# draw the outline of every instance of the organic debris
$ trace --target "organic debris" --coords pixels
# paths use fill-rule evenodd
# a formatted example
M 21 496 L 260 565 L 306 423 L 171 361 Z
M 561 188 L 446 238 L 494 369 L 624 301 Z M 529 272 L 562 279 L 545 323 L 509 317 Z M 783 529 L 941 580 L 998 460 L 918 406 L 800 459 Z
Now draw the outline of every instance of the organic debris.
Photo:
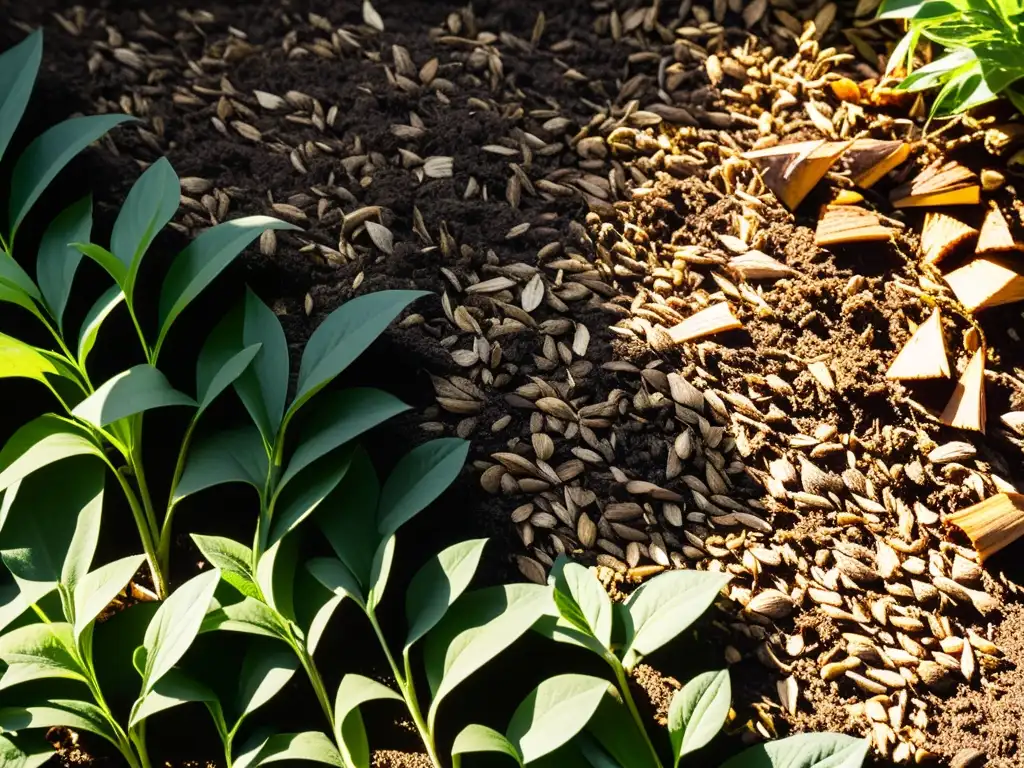
M 969 537 L 982 562 L 1024 536 L 1024 495 L 1016 493 L 1000 493 L 963 510 L 946 516 L 944 522 L 959 527 Z
M 880 218 L 872 212 L 860 207 L 848 205 L 829 205 L 819 221 L 815 233 L 814 243 L 818 246 L 825 246 L 858 242 L 887 241 L 893 237 L 892 230 L 882 224 Z
M 936 264 L 952 252 L 962 243 L 978 235 L 978 230 L 966 224 L 954 217 L 942 212 L 929 212 L 925 217 L 921 237 L 921 251 L 923 262 L 932 265 Z
M 668 334 L 674 343 L 679 344 L 706 336 L 730 330 L 735 330 L 743 327 L 742 322 L 735 317 L 731 305 L 727 302 L 720 302 L 696 313 L 668 329 Z
M 917 380 L 950 377 L 950 370 L 942 325 L 941 313 L 935 308 L 926 321 L 920 325 L 893 361 L 886 373 L 886 378 L 902 380 Z
M 997 205 L 993 203 L 987 212 L 979 234 L 975 253 L 980 254 L 1021 250 L 1021 246 L 1015 242 L 1005 217 Z
M 967 168 L 954 161 L 944 162 L 937 160 L 911 181 L 893 190 L 890 194 L 890 199 L 895 208 L 958 205 L 974 205 L 980 203 L 980 187 L 977 175 Z
M 1006 262 L 995 257 L 978 257 L 961 267 L 945 275 L 944 279 L 953 291 L 961 305 L 971 313 L 988 308 L 1024 300 L 1024 277 Z
M 757 168 L 762 180 L 781 202 L 791 210 L 795 209 L 826 174 L 849 146 L 851 142 L 830 142 L 819 140 L 784 144 L 744 153 L 742 157 L 752 162 Z
M 940 421 L 947 426 L 976 431 L 984 432 L 986 419 L 985 386 L 985 351 L 980 347 L 973 355 L 956 385 L 954 392 L 940 417 Z
M 869 138 L 862 138 L 854 141 L 842 156 L 841 164 L 856 186 L 866 189 L 870 188 L 909 157 L 911 146 L 906 142 L 895 140 L 881 140 Z

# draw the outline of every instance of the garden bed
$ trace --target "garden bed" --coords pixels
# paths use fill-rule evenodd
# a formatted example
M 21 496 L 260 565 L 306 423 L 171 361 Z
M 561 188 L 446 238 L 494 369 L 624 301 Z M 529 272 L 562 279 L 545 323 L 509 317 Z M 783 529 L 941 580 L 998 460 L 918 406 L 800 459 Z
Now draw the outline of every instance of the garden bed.
M 421 518 L 403 570 L 410 573 L 429 552 L 470 535 L 490 535 L 486 579 L 542 578 L 560 551 L 597 568 L 610 590 L 624 592 L 667 565 L 730 570 L 733 593 L 689 641 L 653 658 L 639 676 L 655 717 L 664 718 L 674 679 L 727 662 L 732 666 L 737 741 L 817 728 L 871 735 L 898 759 L 923 749 L 944 763 L 980 749 L 993 767 L 1015 764 L 1024 709 L 1024 619 L 1011 554 L 968 582 L 999 605 L 989 616 L 938 592 L 933 576 L 972 554 L 940 518 L 1022 480 L 1021 439 L 999 423 L 999 414 L 1024 409 L 1020 304 L 988 309 L 976 319 L 988 349 L 986 434 L 944 427 L 935 417 L 952 393 L 952 381 L 905 386 L 884 378 L 889 364 L 940 295 L 954 380 L 967 364 L 971 319 L 917 262 L 922 214 L 893 211 L 887 193 L 921 169 L 920 157 L 946 152 L 976 171 L 1006 163 L 981 147 L 984 133 L 959 126 L 867 193 L 867 203 L 897 222 L 893 241 L 820 248 L 813 243 L 818 206 L 840 180 L 832 178 L 792 215 L 760 187 L 756 174 L 736 157 L 769 132 L 792 139 L 821 133 L 805 104 L 839 127 L 842 107 L 823 76 L 832 70 L 861 81 L 874 72 L 863 60 L 832 61 L 819 53 L 854 24 L 830 3 L 791 9 L 793 22 L 817 17 L 823 34 L 798 47 L 767 3 L 676 4 L 602 1 L 486 3 L 379 2 L 383 30 L 356 4 L 266 2 L 198 8 L 120 2 L 87 9 L 43 1 L 18 10 L 0 39 L 5 49 L 30 26 L 44 25 L 48 37 L 33 116 L 43 125 L 71 113 L 131 112 L 141 122 L 118 129 L 77 167 L 90 175 L 104 232 L 141 166 L 166 155 L 184 181 L 177 230 L 188 237 L 225 218 L 264 213 L 295 223 L 301 231 L 266 235 L 233 268 L 280 316 L 295 358 L 324 315 L 352 296 L 392 287 L 431 291 L 346 374 L 346 383 L 382 386 L 417 408 L 372 436 L 370 450 L 385 463 L 427 436 L 454 435 L 472 440 L 470 463 L 457 486 Z M 894 685 L 848 676 L 823 681 L 822 667 L 851 657 L 851 633 L 868 633 L 878 646 L 928 654 L 941 649 L 935 616 L 947 616 L 952 638 L 975 633 L 1000 651 L 979 655 L 969 681 L 942 667 L 928 683 Z M 188 534 L 245 531 L 248 521 L 209 514 L 238 500 L 226 495 L 182 510 L 175 582 L 194 575 Z M 731 301 L 742 328 L 687 344 L 669 344 L 657 331 L 722 298 Z M 785 279 L 739 285 L 722 267 L 732 254 L 725 236 L 738 237 L 793 269 Z M 862 115 L 847 112 L 853 133 L 918 141 L 921 128 L 901 108 L 867 105 Z M 501 662 L 507 701 L 491 701 L 489 716 L 502 723 L 529 687 L 516 670 L 557 665 L 528 646 Z M 308 729 L 319 715 L 303 687 L 268 714 Z M 371 723 L 371 745 L 415 752 L 414 731 L 389 721 Z M 333 672 L 383 669 L 358 655 L 369 642 L 336 630 L 346 658 Z M 765 589 L 799 593 L 800 600 L 775 613 L 740 610 Z M 1011 179 L 994 194 L 1020 240 L 1022 210 Z M 881 579 L 875 540 L 903 542 L 898 567 Z M 204 735 L 164 747 L 173 760 L 204 760 Z M 758 116 L 793 81 L 797 97 L 764 130 Z M 956 440 L 969 445 L 954 461 L 929 460 L 935 448 Z M 223 310 L 239 293 L 228 286 L 194 311 Z M 900 626 L 875 619 L 870 607 L 885 594 Z M 417 756 L 380 751 L 379 765 L 418 765 Z M 890 721 L 875 720 L 865 702 L 881 697 Z M 107 349 L 113 371 L 128 363 Z M 674 371 L 696 387 L 680 392 Z M 69 762 L 91 759 L 69 748 Z

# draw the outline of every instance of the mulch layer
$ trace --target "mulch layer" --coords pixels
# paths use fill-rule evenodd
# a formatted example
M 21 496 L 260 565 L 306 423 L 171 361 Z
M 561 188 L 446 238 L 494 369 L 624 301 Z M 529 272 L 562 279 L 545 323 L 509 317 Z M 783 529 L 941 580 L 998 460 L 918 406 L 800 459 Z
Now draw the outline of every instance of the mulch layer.
M 328 312 L 355 295 L 391 287 L 431 290 L 358 364 L 345 381 L 387 387 L 418 409 L 373 439 L 383 456 L 433 435 L 471 438 L 471 463 L 458 487 L 429 513 L 411 560 L 469 535 L 491 535 L 488 580 L 520 574 L 536 581 L 562 552 L 594 566 L 611 591 L 621 593 L 668 566 L 723 570 L 735 575 L 729 592 L 694 636 L 653 657 L 637 676 L 659 721 L 676 686 L 700 668 L 731 665 L 736 717 L 727 729 L 741 742 L 817 728 L 869 735 L 885 759 L 1009 767 L 1018 764 L 1024 703 L 1024 614 L 1010 561 L 979 568 L 972 550 L 942 526 L 942 517 L 1021 482 L 1021 438 L 999 422 L 999 414 L 1024 409 L 1020 306 L 997 307 L 972 318 L 916 256 L 923 214 L 893 211 L 886 194 L 942 153 L 980 169 L 1005 171 L 1006 157 L 985 151 L 986 124 L 963 122 L 927 142 L 905 106 L 840 102 L 831 82 L 875 78 L 890 30 L 847 17 L 851 4 L 717 0 L 712 4 L 611 0 L 378 3 L 379 20 L 355 2 L 208 3 L 203 7 L 124 1 L 77 6 L 45 1 L 8 9 L 16 22 L 0 32 L 5 47 L 34 24 L 46 27 L 46 51 L 32 119 L 43 126 L 72 112 L 127 112 L 138 117 L 84 159 L 106 228 L 141 167 L 166 154 L 182 179 L 182 209 L 158 247 L 168 252 L 209 224 L 248 214 L 277 215 L 302 229 L 263 237 L 228 277 L 242 277 L 282 318 L 296 362 L 304 340 Z M 818 207 L 849 180 L 833 173 L 794 214 L 783 208 L 739 154 L 777 139 L 862 137 L 914 140 L 913 157 L 863 196 L 895 229 L 892 241 L 821 249 L 813 243 Z M 935 305 L 943 309 L 954 380 L 981 341 L 987 350 L 985 434 L 947 428 L 937 419 L 954 381 L 905 386 L 884 378 L 888 364 Z M 728 301 L 743 329 L 676 345 L 665 331 L 697 310 Z M 759 249 L 792 268 L 785 279 L 745 281 L 727 267 L 731 255 Z M 992 194 L 1019 238 L 1024 224 L 1012 177 Z M 416 751 L 407 731 L 383 725 L 380 746 Z M 206 531 L 209 519 L 186 510 L 179 561 L 189 561 L 185 529 Z M 194 312 L 223 312 L 234 289 L 225 288 Z M 417 756 L 380 751 L 376 765 L 416 765 Z M 545 666 L 533 654 L 509 663 Z

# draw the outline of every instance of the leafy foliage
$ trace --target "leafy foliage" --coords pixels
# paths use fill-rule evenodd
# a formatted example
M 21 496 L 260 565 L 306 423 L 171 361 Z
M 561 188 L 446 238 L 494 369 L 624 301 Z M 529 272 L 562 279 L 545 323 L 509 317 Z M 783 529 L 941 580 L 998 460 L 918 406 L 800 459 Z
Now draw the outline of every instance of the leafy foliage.
M 879 18 L 906 20 L 908 29 L 889 59 L 889 73 L 901 67 L 908 73 L 898 87 L 913 92 L 939 88 L 931 112 L 932 117 L 957 114 L 1004 96 L 1024 113 L 1024 91 L 1020 82 L 1024 77 L 1024 4 L 1019 0 L 884 0 L 879 9 Z M 944 47 L 945 54 L 917 69 L 913 69 L 914 55 L 925 40 Z

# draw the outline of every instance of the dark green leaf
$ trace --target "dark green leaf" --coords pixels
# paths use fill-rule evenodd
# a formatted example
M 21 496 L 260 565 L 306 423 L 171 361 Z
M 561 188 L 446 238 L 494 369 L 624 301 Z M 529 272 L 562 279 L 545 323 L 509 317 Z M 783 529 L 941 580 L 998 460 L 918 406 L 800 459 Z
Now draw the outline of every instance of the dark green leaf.
M 335 703 L 335 740 L 342 749 L 345 762 L 349 768 L 370 768 L 370 755 L 368 741 L 359 707 L 371 701 L 388 700 L 403 701 L 402 697 L 391 689 L 375 681 L 357 674 L 349 674 L 344 676 L 338 688 Z
M 275 612 L 268 606 L 258 599 L 247 597 L 233 604 L 218 606 L 209 612 L 202 623 L 201 632 L 221 630 L 253 634 L 287 641 L 289 637 L 287 628 Z
M 878 18 L 894 18 L 909 19 L 914 17 L 920 10 L 924 6 L 934 0 L 883 0 L 878 11 Z
M 341 449 L 338 455 L 326 456 L 302 474 L 302 482 L 290 486 L 274 500 L 272 528 L 265 546 L 269 547 L 280 541 L 316 509 L 338 485 L 349 469 L 352 453 L 346 449 Z
M 451 607 L 443 619 L 427 637 L 424 654 L 424 662 L 428 681 L 433 697 L 428 716 L 428 726 L 433 724 L 440 703 L 448 693 L 526 632 L 551 606 L 550 589 L 533 584 L 514 584 L 483 589 L 465 594 Z
M 262 765 L 287 760 L 304 760 L 322 763 L 340 768 L 345 768 L 339 752 L 324 733 L 310 731 L 301 733 L 274 735 L 245 750 L 234 762 L 234 768 L 257 768 Z
M 35 202 L 57 174 L 70 160 L 116 125 L 134 119 L 126 115 L 110 114 L 72 118 L 52 127 L 36 138 L 20 156 L 12 172 L 9 205 L 9 224 L 13 235 Z
M 178 177 L 166 157 L 162 157 L 152 164 L 133 185 L 122 206 L 115 222 L 111 236 L 111 250 L 126 268 L 126 277 L 123 287 L 130 304 L 143 256 L 156 236 L 171 220 L 178 207 L 181 193 Z
M 56 320 L 58 329 L 63 330 L 63 316 L 74 278 L 82 256 L 79 250 L 69 245 L 74 242 L 85 242 L 89 240 L 92 226 L 92 196 L 86 196 L 70 206 L 57 216 L 45 231 L 40 241 L 36 266 L 38 285 L 52 316 Z
M 127 272 L 123 264 L 109 251 L 101 246 L 95 244 L 82 242 L 73 242 L 69 245 L 99 265 L 111 276 L 120 287 L 126 284 Z
M 367 602 L 370 609 L 374 609 L 381 603 L 390 573 L 393 560 L 396 539 L 393 535 L 380 544 L 375 554 L 371 568 L 370 581 L 371 587 L 367 596 Z
M 731 690 L 728 670 L 720 670 L 700 674 L 692 679 L 680 690 L 676 692 L 671 701 L 668 716 L 668 725 L 673 751 L 674 765 L 678 765 L 682 757 L 704 746 L 712 740 L 725 723 L 731 704 Z
M 351 597 L 360 607 L 365 609 L 366 602 L 361 586 L 345 565 L 333 558 L 315 558 L 307 563 L 306 567 L 313 576 L 327 589 L 339 597 Z
M 116 735 L 102 710 L 94 704 L 82 701 L 62 699 L 52 699 L 38 706 L 0 708 L 0 730 L 7 732 L 28 729 L 62 726 L 99 735 L 118 746 Z
M 513 759 L 518 765 L 523 766 L 523 761 L 516 748 L 506 737 L 491 728 L 477 724 L 472 724 L 467 726 L 458 734 L 453 743 L 451 752 L 454 768 L 458 768 L 461 764 L 461 756 L 465 754 L 487 752 L 503 754 Z
M 192 578 L 174 591 L 161 605 L 147 629 L 144 642 L 147 653 L 142 690 L 144 695 L 181 659 L 198 633 L 220 577 L 219 570 L 213 569 Z
M 429 441 L 413 449 L 400 460 L 386 480 L 382 489 L 378 511 L 378 529 L 382 536 L 387 538 L 431 503 L 454 482 L 464 465 L 470 442 L 455 438 L 441 438 Z
M 296 229 L 293 225 L 266 216 L 252 216 L 219 224 L 204 231 L 176 257 L 164 280 L 159 302 L 159 332 L 156 349 L 160 348 L 172 324 L 189 303 L 258 236 L 267 229 Z
M 2 157 L 22 117 L 32 90 L 41 60 L 43 45 L 43 37 L 41 29 L 36 29 L 22 41 L 0 55 L 0 157 Z
M 176 405 L 195 406 L 196 402 L 186 395 L 172 388 L 163 373 L 151 365 L 141 364 L 121 373 L 106 381 L 72 411 L 73 415 L 97 427 L 104 427 L 116 421 L 151 409 Z
M 241 327 L 241 343 L 244 347 L 260 343 L 261 347 L 247 370 L 235 381 L 236 390 L 269 445 L 273 445 L 283 418 L 289 379 L 289 362 L 288 347 L 282 326 L 275 313 L 260 300 L 250 289 L 246 291 Z
M 279 487 L 283 487 L 300 471 L 322 456 L 392 417 L 409 409 L 407 405 L 385 391 L 369 388 L 352 388 L 326 394 L 306 410 L 306 420 L 300 433 L 297 446 L 280 481 Z
M 529 763 L 552 752 L 568 742 L 584 729 L 610 688 L 609 682 L 601 678 L 577 674 L 563 674 L 545 680 L 522 701 L 513 715 L 507 731 L 508 740 L 515 745 L 524 763 Z
M 300 530 L 298 534 L 284 538 L 271 546 L 259 556 L 255 572 L 256 580 L 262 592 L 263 598 L 270 607 L 287 620 L 294 622 L 295 618 L 294 607 L 294 586 L 296 573 L 299 569 L 298 560 L 298 547 L 302 538 Z
M 26 309 L 42 322 L 46 321 L 40 307 L 32 297 L 22 289 L 3 279 L 4 266 L 14 264 L 13 260 L 0 250 L 0 302 L 12 304 Z
M 626 654 L 622 663 L 630 670 L 640 659 L 656 650 L 682 632 L 704 613 L 731 577 L 724 574 L 693 571 L 670 571 L 658 575 L 633 592 L 626 603 L 632 622 L 632 633 L 628 640 Z
M 104 473 L 103 465 L 89 461 L 95 480 L 96 494 L 78 513 L 73 535 L 63 560 L 59 580 L 68 597 L 73 597 L 78 584 L 89 571 L 97 547 L 102 520 Z M 73 600 L 67 600 L 65 605 L 66 617 L 73 625 L 74 621 Z M 87 492 L 88 484 L 76 479 L 74 487 L 79 488 Z M 52 539 L 54 522 L 51 517 L 47 522 L 51 527 L 48 533 Z M 71 494 L 66 489 L 60 489 L 65 498 Z M 64 480 L 70 483 L 66 474 Z
M 376 528 L 376 514 L 380 489 L 373 465 L 365 451 L 357 447 L 353 454 L 348 472 L 325 502 L 318 509 L 313 517 L 338 557 L 356 579 L 364 594 L 371 587 L 370 577 L 374 554 L 382 540 Z
M 198 412 L 201 413 L 206 410 L 216 397 L 241 376 L 260 350 L 261 344 L 253 344 L 228 358 L 222 367 L 215 371 L 209 381 L 201 379 L 197 381 L 197 398 L 199 402 Z M 197 378 L 200 373 L 197 368 Z
M 721 768 L 861 768 L 870 748 L 870 741 L 832 733 L 808 733 L 768 742 L 750 748 L 727 761 Z
M 179 501 L 189 495 L 216 485 L 233 482 L 249 483 L 262 495 L 270 465 L 263 442 L 255 427 L 248 426 L 239 429 L 215 433 L 196 441 L 189 452 L 182 475 L 174 492 L 174 502 Z
M 145 560 L 143 554 L 124 558 L 105 565 L 89 573 L 82 578 L 74 592 L 75 619 L 74 634 L 76 642 L 86 629 L 128 583 Z
M 660 768 L 660 763 L 651 752 L 648 736 L 637 726 L 617 692 L 612 691 L 603 700 L 588 725 L 586 737 L 581 741 L 596 740 L 612 761 L 626 768 Z M 584 748 L 584 752 L 591 760 L 591 754 Z
M 487 539 L 476 539 L 458 543 L 442 551 L 426 562 L 412 579 L 406 593 L 406 614 L 409 630 L 405 645 L 406 651 L 436 625 L 469 585 L 475 573 Z
M 293 415 L 311 396 L 340 373 L 365 350 L 412 301 L 427 294 L 423 291 L 381 291 L 354 298 L 332 312 L 311 335 L 302 355 L 296 396 L 289 409 L 289 415 Z
M 107 317 L 125 298 L 120 286 L 115 284 L 102 294 L 91 307 L 82 323 L 78 338 L 77 355 L 80 366 L 85 367 L 87 358 L 94 345 L 101 326 Z
M 66 622 L 45 624 L 33 624 L 13 630 L 0 637 L 0 659 L 8 666 L 0 681 L 0 691 L 18 684 L 43 679 L 62 678 L 86 682 L 84 671 L 69 650 L 72 645 L 71 628 Z
M 211 689 L 178 669 L 172 669 L 163 676 L 149 692 L 135 702 L 130 714 L 129 727 L 134 728 L 146 719 L 158 713 L 186 703 L 205 703 L 219 721 L 218 725 L 223 727 L 223 716 L 219 699 Z M 219 731 L 224 732 L 227 728 L 219 727 Z
M 51 745 L 42 738 L 37 735 L 30 743 L 28 738 L 23 737 L 19 738 L 17 734 L 10 734 L 6 736 L 0 736 L 0 764 L 5 768 L 39 768 L 53 757 L 54 751 Z
M 264 641 L 254 640 L 249 647 L 243 662 L 239 680 L 238 696 L 235 705 L 237 723 L 272 699 L 290 680 L 298 668 L 299 662 L 294 652 L 277 644 L 271 646 Z
M 258 591 L 251 569 L 253 554 L 250 548 L 234 540 L 223 537 L 191 534 L 193 540 L 206 560 L 213 566 L 220 569 L 222 578 L 237 589 L 244 595 L 250 597 L 258 597 Z

